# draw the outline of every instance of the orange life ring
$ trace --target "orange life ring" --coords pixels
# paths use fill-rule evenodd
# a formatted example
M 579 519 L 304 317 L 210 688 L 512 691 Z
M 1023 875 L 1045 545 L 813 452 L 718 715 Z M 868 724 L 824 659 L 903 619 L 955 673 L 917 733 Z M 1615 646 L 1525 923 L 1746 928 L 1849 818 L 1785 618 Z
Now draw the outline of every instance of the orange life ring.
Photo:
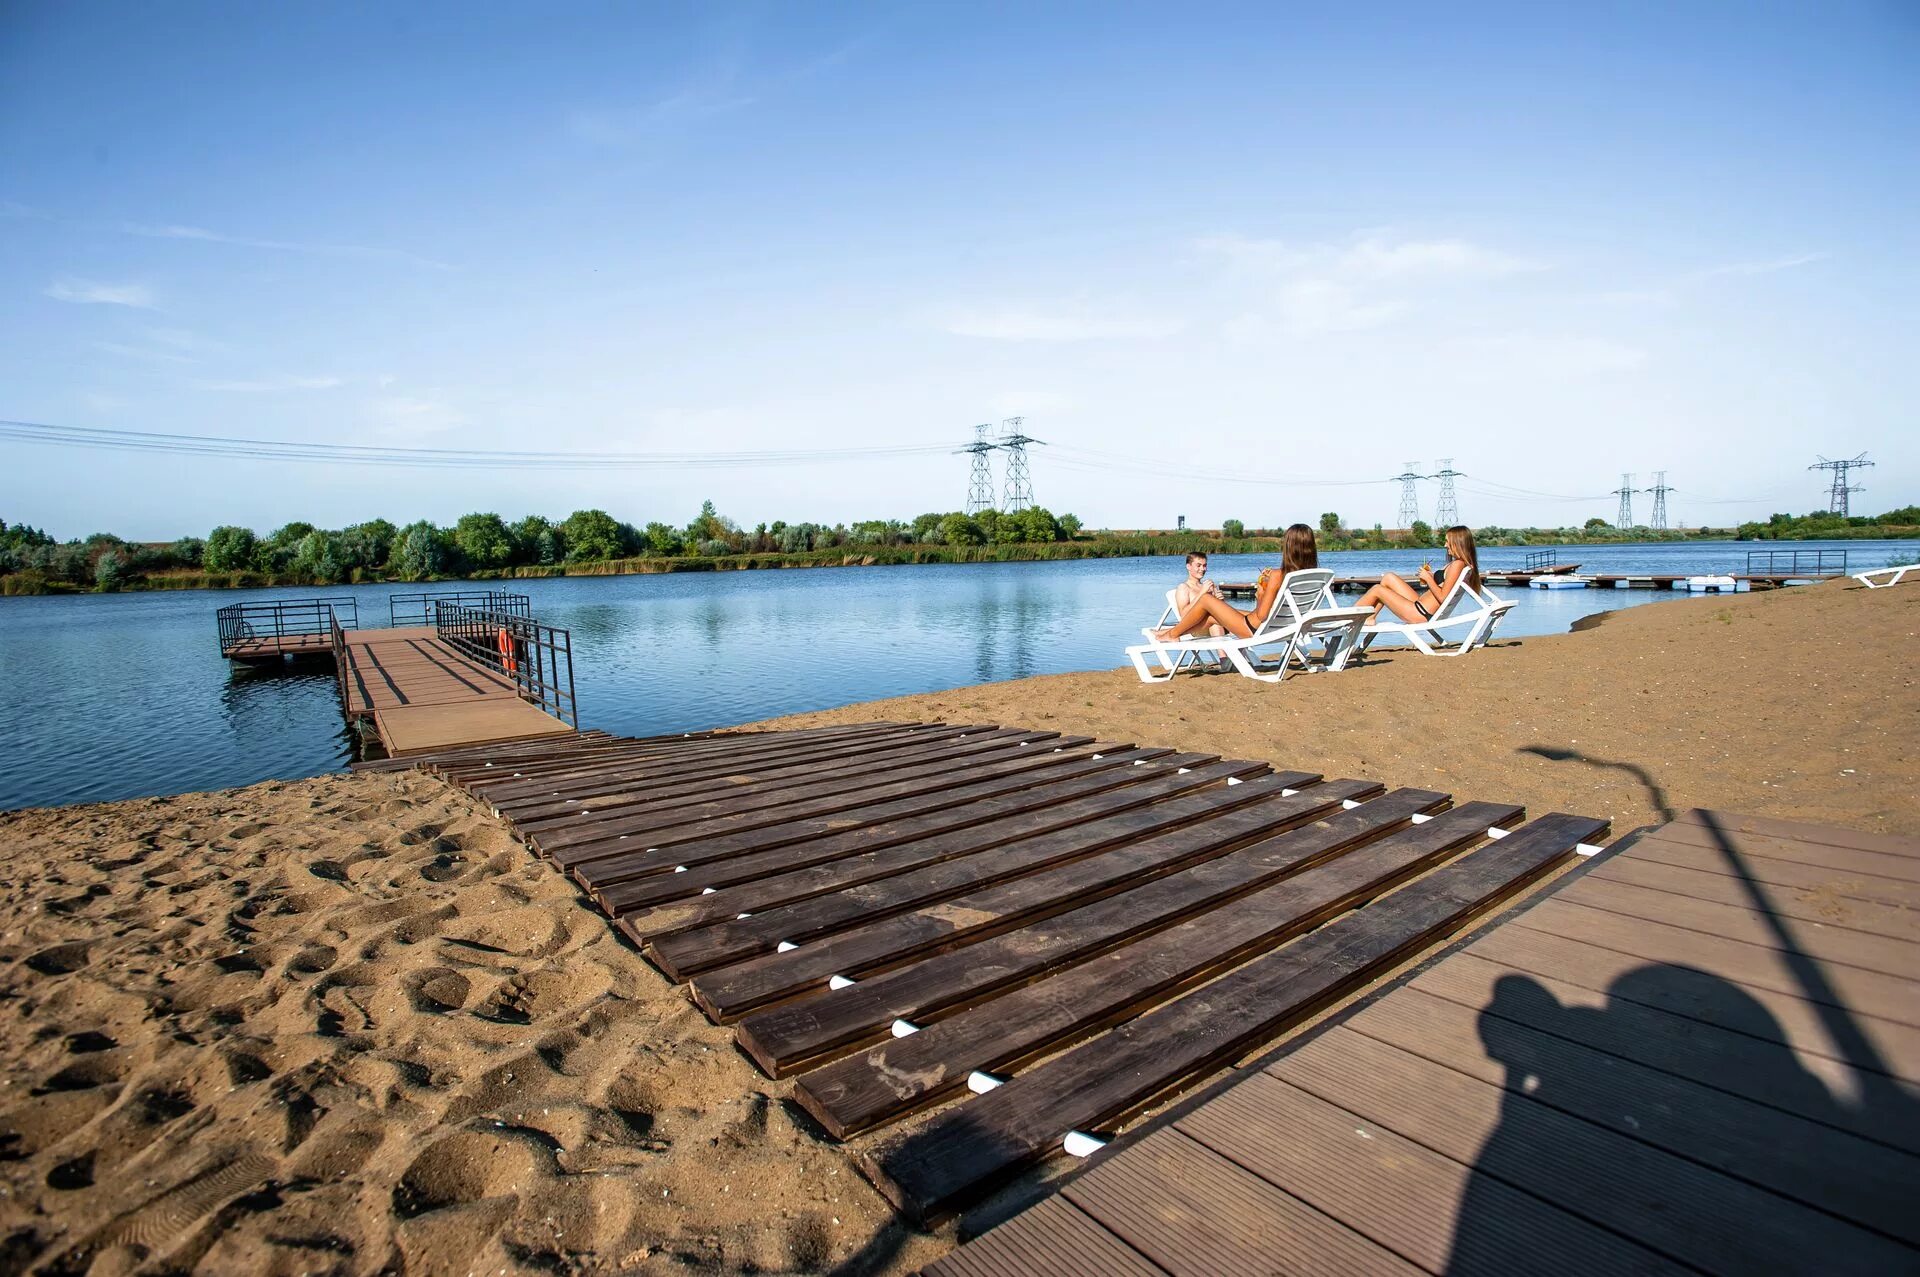
M 510 674 L 517 674 L 517 663 L 512 640 L 507 629 L 503 627 L 498 630 L 497 637 L 497 644 L 502 660 L 505 671 Z

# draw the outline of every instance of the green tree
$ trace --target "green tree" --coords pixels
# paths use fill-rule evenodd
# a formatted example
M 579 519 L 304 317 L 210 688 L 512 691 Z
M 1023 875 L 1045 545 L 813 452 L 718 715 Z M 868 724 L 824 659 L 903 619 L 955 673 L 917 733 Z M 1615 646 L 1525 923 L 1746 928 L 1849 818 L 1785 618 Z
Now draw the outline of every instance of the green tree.
M 491 569 L 505 566 L 514 555 L 514 538 L 503 520 L 495 513 L 468 513 L 459 518 L 453 531 L 453 540 L 468 565 L 481 569 Z
M 988 508 L 969 516 L 982 536 L 982 543 L 993 543 L 999 540 L 998 530 L 1002 515 L 997 509 Z
M 445 564 L 444 546 L 437 528 L 430 521 L 422 520 L 409 525 L 398 533 L 393 544 L 390 565 L 395 575 L 406 581 L 422 581 L 440 572 Z
M 394 524 L 382 517 L 347 526 L 339 533 L 338 549 L 343 567 L 350 571 L 354 569 L 376 570 L 388 562 L 398 530 Z
M 987 538 L 977 519 L 960 512 L 954 512 L 943 516 L 938 527 L 939 543 L 956 546 L 970 546 L 984 544 Z
M 604 511 L 592 509 L 574 512 L 562 523 L 562 533 L 567 549 L 568 562 L 598 561 L 619 557 L 623 551 L 620 524 Z
M 654 521 L 647 524 L 644 534 L 647 548 L 653 554 L 665 557 L 676 556 L 684 552 L 684 541 L 678 529 L 659 521 Z
M 171 561 L 178 566 L 196 568 L 202 566 L 206 542 L 200 538 L 188 536 L 179 538 L 168 547 L 167 554 Z
M 512 546 L 511 562 L 528 563 L 542 562 L 542 537 L 551 531 L 552 523 L 542 516 L 530 514 L 515 522 L 509 529 Z
M 1222 525 L 1222 533 L 1225 538 L 1238 539 L 1245 536 L 1245 527 L 1243 521 L 1236 519 L 1224 519 Z
M 944 516 L 936 511 L 915 517 L 910 526 L 910 536 L 913 543 L 930 543 L 931 539 L 937 534 L 937 530 Z
M 1583 530 L 1586 534 L 1591 535 L 1612 530 L 1612 526 L 1606 519 L 1599 517 L 1591 517 L 1584 523 Z
M 207 570 L 217 572 L 230 572 L 244 570 L 253 565 L 257 544 L 255 535 L 250 529 L 231 525 L 223 525 L 213 529 L 206 540 L 203 563 Z
M 1050 511 L 1036 505 L 1008 518 L 1005 522 L 1013 523 L 1017 529 L 1016 536 L 1020 541 L 1030 543 L 1049 543 L 1061 539 L 1059 526 Z
M 348 571 L 336 534 L 316 529 L 303 536 L 292 548 L 288 561 L 289 569 L 302 577 L 320 584 L 332 584 L 344 580 Z
M 1319 529 L 1322 534 L 1332 535 L 1338 533 L 1342 527 L 1340 516 L 1337 512 L 1323 512 L 1319 519 Z
M 1067 540 L 1072 540 L 1078 536 L 1082 528 L 1082 522 L 1078 517 L 1070 512 L 1059 516 L 1058 522 L 1063 538 Z
M 111 592 L 117 590 L 123 582 L 123 561 L 118 551 L 110 549 L 100 555 L 94 566 L 94 578 L 96 586 L 101 592 Z
M 709 540 L 729 540 L 738 530 L 731 520 L 718 515 L 713 501 L 707 500 L 702 503 L 700 513 L 686 526 L 685 535 L 686 542 L 695 544 Z
M 1415 520 L 1409 529 L 1410 537 L 1410 542 L 1413 546 L 1425 548 L 1433 546 L 1433 538 L 1431 526 L 1421 520 Z

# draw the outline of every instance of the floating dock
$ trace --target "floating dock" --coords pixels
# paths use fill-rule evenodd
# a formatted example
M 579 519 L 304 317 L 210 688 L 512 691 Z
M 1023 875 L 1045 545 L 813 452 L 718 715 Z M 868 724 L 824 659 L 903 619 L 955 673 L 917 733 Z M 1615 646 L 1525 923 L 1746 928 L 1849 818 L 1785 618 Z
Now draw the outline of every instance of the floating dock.
M 526 595 L 450 593 L 395 596 L 391 608 L 394 618 L 424 616 L 433 623 L 360 629 L 355 599 L 323 598 L 229 605 L 218 614 L 221 655 L 232 661 L 257 666 L 299 660 L 332 660 L 344 717 L 377 739 L 387 755 L 396 758 L 469 746 L 577 736 L 569 633 L 531 619 Z

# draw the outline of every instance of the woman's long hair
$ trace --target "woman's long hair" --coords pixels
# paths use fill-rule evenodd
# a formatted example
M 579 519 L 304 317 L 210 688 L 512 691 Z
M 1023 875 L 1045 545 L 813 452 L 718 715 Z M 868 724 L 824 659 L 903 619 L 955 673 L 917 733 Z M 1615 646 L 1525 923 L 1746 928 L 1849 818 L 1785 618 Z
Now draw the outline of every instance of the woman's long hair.
M 1477 549 L 1472 530 L 1464 525 L 1454 525 L 1445 530 L 1445 545 L 1451 557 L 1461 560 L 1467 564 L 1472 574 L 1471 585 L 1479 586 L 1480 574 L 1477 559 Z
M 1284 535 L 1282 566 L 1283 574 L 1317 567 L 1317 542 L 1313 528 L 1303 523 L 1295 523 L 1287 528 Z

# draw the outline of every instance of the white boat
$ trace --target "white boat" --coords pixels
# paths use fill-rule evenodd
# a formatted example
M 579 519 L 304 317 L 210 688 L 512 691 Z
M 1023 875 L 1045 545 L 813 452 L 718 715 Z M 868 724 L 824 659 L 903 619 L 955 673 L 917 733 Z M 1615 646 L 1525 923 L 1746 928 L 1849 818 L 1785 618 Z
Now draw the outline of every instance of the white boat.
M 1739 584 L 1734 577 L 1726 575 L 1715 576 L 1704 575 L 1689 577 L 1677 584 L 1677 588 L 1682 588 L 1694 592 L 1736 592 Z
M 1590 587 L 1590 578 L 1570 575 L 1537 576 L 1529 582 L 1532 589 L 1584 589 Z

